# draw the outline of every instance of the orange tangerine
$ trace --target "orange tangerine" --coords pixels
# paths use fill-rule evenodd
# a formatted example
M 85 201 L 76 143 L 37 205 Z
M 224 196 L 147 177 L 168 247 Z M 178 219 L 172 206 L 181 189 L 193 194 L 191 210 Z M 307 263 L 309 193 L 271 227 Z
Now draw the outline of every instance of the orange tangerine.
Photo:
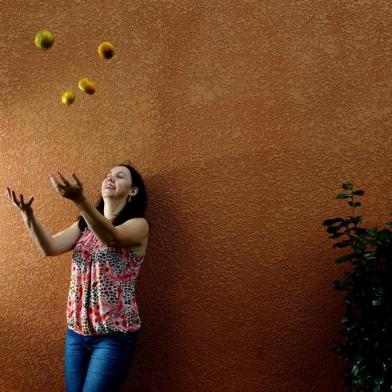
M 87 78 L 82 78 L 81 80 L 80 78 L 78 85 L 81 91 L 82 91 L 90 95 L 95 93 L 96 89 L 96 85 L 94 82 Z
M 114 53 L 114 48 L 113 44 L 107 41 L 105 41 L 101 43 L 98 48 L 98 54 L 102 57 L 106 59 L 109 59 L 113 57 Z

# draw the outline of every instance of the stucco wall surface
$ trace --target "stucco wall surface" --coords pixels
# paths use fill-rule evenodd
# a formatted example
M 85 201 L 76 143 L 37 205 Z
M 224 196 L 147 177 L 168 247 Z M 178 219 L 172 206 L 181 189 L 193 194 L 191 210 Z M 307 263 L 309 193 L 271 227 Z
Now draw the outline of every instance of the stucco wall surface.
M 361 212 L 369 225 L 381 225 L 387 220 L 391 205 L 391 102 L 392 78 L 390 70 L 392 6 L 389 1 L 187 1 L 11 1 L 0 0 L 0 188 L 4 197 L 0 198 L 0 299 L 0 391 L 64 391 L 63 364 L 66 300 L 70 274 L 70 253 L 53 258 L 43 257 L 27 234 L 20 216 L 3 194 L 8 185 L 34 199 L 33 207 L 38 218 L 52 235 L 72 224 L 79 212 L 73 203 L 54 192 L 47 175 L 56 168 L 70 178 L 73 170 L 80 175 L 90 201 L 98 201 L 102 178 L 111 167 L 129 159 L 145 178 L 149 200 L 147 218 L 151 225 L 149 245 L 138 283 L 136 295 L 143 324 L 136 353 L 124 390 L 146 392 L 221 392 L 344 391 L 340 363 L 329 349 L 337 336 L 344 301 L 333 291 L 332 283 L 343 271 L 333 265 L 337 255 L 321 224 L 325 218 L 349 211 L 334 198 L 343 181 L 353 181 L 366 191 Z M 57 37 L 52 48 L 45 52 L 34 46 L 34 35 L 45 27 Z M 97 56 L 97 45 L 105 39 L 116 45 L 115 57 L 106 61 Z M 94 96 L 84 95 L 76 89 L 79 78 L 88 76 L 98 84 Z M 68 87 L 78 92 L 74 105 L 63 107 L 59 98 Z

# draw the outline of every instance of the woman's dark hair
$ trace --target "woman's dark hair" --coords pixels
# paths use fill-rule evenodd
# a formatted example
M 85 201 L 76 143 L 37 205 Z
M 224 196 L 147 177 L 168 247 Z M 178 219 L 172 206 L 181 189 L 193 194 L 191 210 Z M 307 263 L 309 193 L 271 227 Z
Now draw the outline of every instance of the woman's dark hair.
M 132 202 L 126 202 L 124 207 L 117 216 L 113 219 L 112 224 L 115 226 L 119 225 L 123 223 L 129 219 L 139 217 L 144 217 L 147 201 L 148 200 L 145 186 L 143 180 L 141 176 L 133 167 L 128 164 L 121 164 L 117 166 L 127 167 L 130 172 L 132 180 L 132 187 L 138 187 L 138 191 L 136 195 L 132 197 Z M 80 214 L 78 217 L 78 225 L 81 231 L 88 227 L 86 221 Z M 103 214 L 104 212 L 104 200 L 102 196 L 101 197 L 96 205 L 98 211 Z

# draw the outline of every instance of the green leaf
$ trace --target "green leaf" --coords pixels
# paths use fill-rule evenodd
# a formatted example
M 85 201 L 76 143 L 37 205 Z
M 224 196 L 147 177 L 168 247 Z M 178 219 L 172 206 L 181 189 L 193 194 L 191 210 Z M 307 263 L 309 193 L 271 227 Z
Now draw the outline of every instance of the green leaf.
M 334 352 L 338 353 L 338 354 L 342 352 L 342 348 L 340 347 L 336 347 L 328 350 L 328 351 Z
M 361 206 L 361 203 L 359 202 L 354 202 L 354 204 L 351 200 L 349 203 L 349 204 L 351 207 L 356 208 Z
M 337 238 L 342 237 L 340 236 L 344 235 L 344 233 L 335 233 L 330 236 L 328 237 L 333 239 Z
M 343 241 L 336 243 L 333 245 L 333 248 L 337 247 L 338 248 L 343 248 L 351 245 L 352 242 L 349 240 L 343 240 Z
M 392 238 L 392 233 L 389 231 L 384 229 L 384 230 L 379 231 L 377 234 L 377 239 L 380 240 L 384 240 L 388 238 Z
M 348 284 L 344 281 L 335 280 L 334 282 L 334 286 L 335 290 L 340 291 L 344 291 L 346 289 L 347 285 Z
M 380 377 L 376 379 L 375 382 L 376 384 L 381 385 L 384 383 L 384 377 Z
M 362 256 L 368 261 L 372 261 L 376 259 L 376 256 L 373 254 L 369 252 L 364 252 Z
M 344 262 L 348 261 L 354 258 L 355 256 L 356 255 L 352 253 L 347 255 L 342 256 L 337 259 L 336 258 L 335 264 L 340 264 Z
M 349 183 L 350 182 L 345 182 L 342 186 L 343 189 L 347 190 L 351 190 L 353 188 L 353 184 Z
M 359 240 L 354 243 L 354 249 L 360 252 L 364 250 L 365 248 L 365 244 L 360 240 Z
M 351 230 L 355 233 L 360 236 L 361 240 L 366 240 L 366 236 L 361 236 L 362 234 L 366 234 L 367 232 L 368 231 L 364 228 L 359 227 L 355 227 Z
M 362 221 L 362 216 L 349 216 L 347 220 L 347 222 L 355 224 L 355 225 L 361 223 Z
M 367 232 L 369 235 L 375 237 L 377 235 L 378 229 L 376 228 L 370 228 L 372 229 L 368 229 Z
M 379 295 L 383 295 L 385 291 L 385 287 L 381 286 L 374 288 L 374 291 Z
M 359 372 L 359 369 L 357 365 L 354 365 L 352 368 L 351 373 L 353 376 L 357 376 Z
M 340 225 L 336 225 L 338 226 L 330 226 L 326 229 L 327 233 L 332 233 L 336 232 L 341 229 L 342 226 Z
M 336 199 L 344 199 L 351 198 L 351 195 L 349 194 L 340 193 L 342 194 L 338 194 L 336 197 Z
M 325 220 L 322 224 L 325 226 L 329 226 L 339 222 L 343 222 L 345 221 L 341 218 L 331 218 L 333 219 L 329 219 Z
M 362 190 L 360 189 L 355 191 L 351 194 L 355 195 L 360 196 L 364 195 L 365 192 Z
M 382 304 L 382 300 L 378 299 L 376 299 L 372 301 L 372 305 L 375 306 L 381 306 Z

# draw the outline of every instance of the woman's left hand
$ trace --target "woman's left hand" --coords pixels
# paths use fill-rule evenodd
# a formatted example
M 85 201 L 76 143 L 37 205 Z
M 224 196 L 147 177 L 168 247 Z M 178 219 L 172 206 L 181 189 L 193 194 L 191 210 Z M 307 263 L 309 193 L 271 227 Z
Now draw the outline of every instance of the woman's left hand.
M 72 184 L 59 172 L 57 173 L 64 183 L 60 183 L 57 179 L 54 173 L 50 173 L 50 179 L 53 185 L 60 195 L 75 202 L 83 200 L 84 198 L 83 186 L 80 180 L 74 172 L 72 175 L 76 181 L 76 184 Z

